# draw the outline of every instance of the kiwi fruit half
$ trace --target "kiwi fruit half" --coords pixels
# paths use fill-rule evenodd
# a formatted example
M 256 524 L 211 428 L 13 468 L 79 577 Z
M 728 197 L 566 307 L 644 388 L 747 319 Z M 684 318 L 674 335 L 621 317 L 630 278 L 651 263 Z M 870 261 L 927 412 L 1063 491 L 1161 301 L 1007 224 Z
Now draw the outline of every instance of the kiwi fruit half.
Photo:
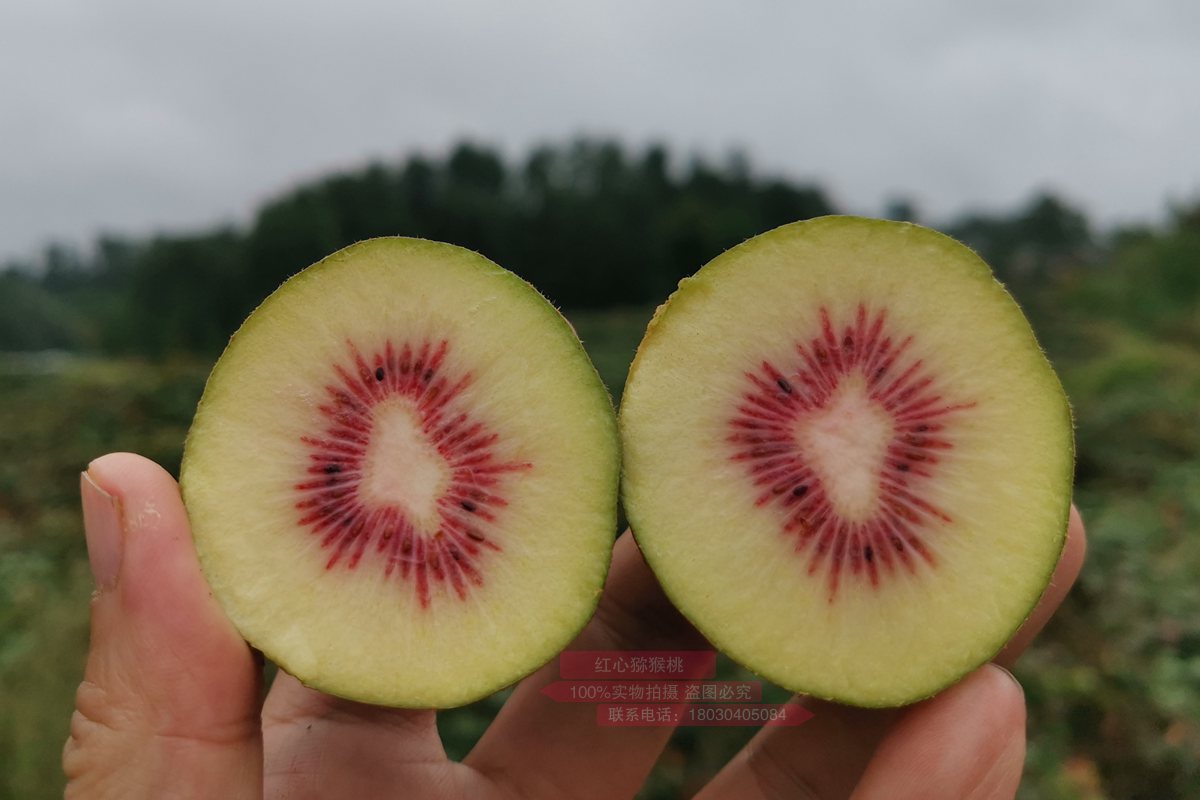
M 604 583 L 616 524 L 619 452 L 613 403 L 569 324 L 536 289 L 476 253 L 454 246 L 409 238 L 380 238 L 352 245 L 289 279 L 245 320 L 212 371 L 187 438 L 180 480 L 201 564 L 215 595 L 246 640 L 307 685 L 354 700 L 402 707 L 450 707 L 476 700 L 520 678 L 556 655 L 591 616 Z
M 953 239 L 917 225 L 852 217 L 826 217 L 781 227 L 736 246 L 684 281 L 651 321 L 630 372 L 619 414 L 624 450 L 623 503 L 639 545 L 670 598 L 709 640 L 746 667 L 790 690 L 865 707 L 898 706 L 931 696 L 995 655 L 1031 612 L 1049 580 L 1065 541 L 1073 473 L 1073 430 L 1068 402 L 1024 315 L 982 260 Z

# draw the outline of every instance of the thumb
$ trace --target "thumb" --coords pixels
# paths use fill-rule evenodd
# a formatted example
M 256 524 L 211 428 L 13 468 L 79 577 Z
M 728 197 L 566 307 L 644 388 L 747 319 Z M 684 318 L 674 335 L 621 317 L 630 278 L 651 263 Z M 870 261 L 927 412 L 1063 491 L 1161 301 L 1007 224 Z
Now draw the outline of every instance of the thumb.
M 1009 800 L 1017 794 L 1026 753 L 1026 713 L 1023 690 L 1009 672 L 993 665 L 986 665 L 936 697 L 907 709 L 876 750 L 853 796 L 854 800 L 918 798 L 925 800 L 944 798 L 956 800 Z
M 92 601 L 91 639 L 84 679 L 79 688 L 64 757 L 68 798 L 228 798 L 232 800 L 261 797 L 260 669 L 251 652 L 213 599 L 200 571 L 178 488 L 171 476 L 152 462 L 132 454 L 112 454 L 94 461 L 80 479 L 89 558 L 98 587 Z

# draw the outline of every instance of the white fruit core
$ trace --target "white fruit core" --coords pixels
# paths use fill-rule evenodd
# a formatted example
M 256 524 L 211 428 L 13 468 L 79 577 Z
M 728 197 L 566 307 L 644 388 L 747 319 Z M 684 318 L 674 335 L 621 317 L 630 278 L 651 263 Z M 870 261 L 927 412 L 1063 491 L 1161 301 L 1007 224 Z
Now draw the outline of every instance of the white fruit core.
M 451 475 L 446 461 L 430 443 L 420 424 L 420 414 L 410 399 L 401 397 L 394 397 L 378 404 L 373 410 L 373 427 L 364 463 L 363 492 L 365 501 L 380 506 L 394 506 L 400 508 L 411 521 L 418 522 L 435 520 L 436 502 L 447 486 Z
M 860 374 L 854 374 L 844 379 L 834 392 L 825 406 L 800 416 L 793 434 L 807 461 L 825 488 L 837 514 L 848 521 L 864 521 L 874 514 L 887 448 L 893 434 L 893 418 L 880 403 L 870 398 L 866 381 Z

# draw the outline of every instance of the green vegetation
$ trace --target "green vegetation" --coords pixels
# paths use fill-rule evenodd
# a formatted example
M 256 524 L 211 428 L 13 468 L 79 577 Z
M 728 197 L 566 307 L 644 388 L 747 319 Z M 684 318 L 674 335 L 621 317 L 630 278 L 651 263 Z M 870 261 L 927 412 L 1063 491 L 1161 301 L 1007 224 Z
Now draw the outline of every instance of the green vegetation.
M 727 246 L 778 223 L 831 210 L 820 190 L 755 178 L 744 165 L 674 167 L 661 149 L 632 156 L 611 144 L 584 143 L 539 151 L 515 169 L 482 147 L 461 147 L 442 162 L 419 158 L 322 180 L 271 202 L 248 228 L 137 242 L 103 241 L 87 256 L 53 247 L 32 272 L 0 274 L 0 351 L 0 392 L 0 623 L 0 799 L 61 796 L 60 757 L 86 646 L 89 578 L 78 510 L 77 474 L 93 456 L 115 449 L 139 451 L 176 470 L 183 438 L 212 358 L 246 311 L 283 277 L 350 240 L 383 233 L 423 235 L 471 246 L 526 275 L 566 308 L 616 397 L 649 314 L 675 281 Z M 1030 748 L 1024 798 L 1163 798 L 1193 796 L 1200 778 L 1200 403 L 1200 209 L 1181 209 L 1161 228 L 1098 235 L 1078 212 L 1047 195 L 1008 215 L 970 217 L 940 227 L 973 243 L 991 261 L 1028 311 L 1074 402 L 1078 429 L 1077 499 L 1089 525 L 1090 555 L 1079 585 L 1018 670 L 1030 705 Z M 736 729 L 689 729 L 678 732 L 646 789 L 646 798 L 687 796 L 750 734 Z M 463 755 L 503 700 L 499 697 L 440 716 L 451 755 Z
M 413 235 L 454 243 L 480 252 L 526 278 L 563 308 L 591 309 L 657 303 L 683 278 L 713 255 L 763 230 L 799 219 L 833 212 L 833 206 L 818 189 L 754 177 L 743 159 L 718 167 L 698 159 L 678 170 L 661 146 L 634 155 L 612 142 L 579 141 L 563 147 L 540 147 L 519 165 L 506 164 L 493 149 L 462 144 L 441 160 L 415 156 L 395 165 L 375 164 L 358 171 L 328 176 L 267 202 L 245 229 L 228 228 L 135 241 L 105 237 L 87 254 L 51 245 L 37 263 L 9 266 L 40 273 L 39 280 L 0 275 L 0 350 L 57 347 L 158 356 L 183 353 L 216 354 L 244 316 L 289 275 L 344 246 L 377 235 Z

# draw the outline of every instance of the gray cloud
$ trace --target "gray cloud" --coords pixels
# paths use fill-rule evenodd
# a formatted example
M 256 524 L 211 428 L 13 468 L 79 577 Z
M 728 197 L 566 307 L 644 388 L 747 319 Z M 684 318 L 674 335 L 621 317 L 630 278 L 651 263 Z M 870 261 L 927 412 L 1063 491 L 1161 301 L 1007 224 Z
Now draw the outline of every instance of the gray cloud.
M 1170 199 L 1192 199 L 1200 189 L 1200 163 L 1194 143 L 1200 120 L 1194 85 L 1200 73 L 1200 6 L 1188 0 L 982 4 L 935 0 L 914 8 L 883 1 L 801 6 L 779 0 L 574 3 L 546 2 L 343 3 L 211 1 L 188 6 L 144 0 L 5 0 L 0 18 L 0 257 L 26 253 L 53 236 L 81 242 L 103 229 L 138 234 L 244 217 L 260 199 L 309 174 L 421 148 L 439 150 L 462 135 L 500 144 L 513 154 L 538 141 L 597 131 L 638 143 L 655 139 L 713 154 L 744 148 L 760 169 L 821 181 L 850 210 L 876 212 L 888 196 L 904 193 L 935 218 L 970 207 L 1007 208 L 1041 187 L 1063 192 L 1103 222 L 1153 219 Z

